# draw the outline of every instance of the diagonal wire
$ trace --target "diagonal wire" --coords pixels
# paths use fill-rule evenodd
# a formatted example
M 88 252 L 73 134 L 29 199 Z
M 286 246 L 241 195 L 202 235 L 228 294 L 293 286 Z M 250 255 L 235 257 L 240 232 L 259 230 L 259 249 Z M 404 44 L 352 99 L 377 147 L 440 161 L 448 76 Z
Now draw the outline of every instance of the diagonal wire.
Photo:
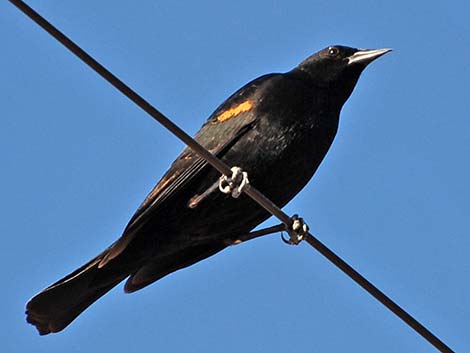
M 14 5 L 76 55 L 96 72 L 150 115 L 197 153 L 221 173 L 225 175 L 232 175 L 230 167 L 213 155 L 134 91 L 62 33 L 35 11 L 21 0 L 8 0 Z M 305 240 L 325 257 L 401 319 L 441 352 L 450 353 L 454 352 L 449 347 L 403 309 L 316 238 L 308 232 Z M 261 206 L 277 218 L 290 230 L 292 219 L 259 191 L 249 184 L 242 190 Z M 273 230 L 278 230 L 280 226 L 274 226 Z
M 230 167 L 208 151 L 185 132 L 160 112 L 123 82 L 88 54 L 35 11 L 22 1 L 10 1 L 40 26 L 76 55 L 84 62 L 126 96 L 181 140 L 203 158 L 223 175 L 231 175 L 232 172 Z M 243 191 L 269 212 L 285 224 L 289 225 L 292 223 L 289 216 L 287 215 L 278 207 L 255 188 L 249 186 Z

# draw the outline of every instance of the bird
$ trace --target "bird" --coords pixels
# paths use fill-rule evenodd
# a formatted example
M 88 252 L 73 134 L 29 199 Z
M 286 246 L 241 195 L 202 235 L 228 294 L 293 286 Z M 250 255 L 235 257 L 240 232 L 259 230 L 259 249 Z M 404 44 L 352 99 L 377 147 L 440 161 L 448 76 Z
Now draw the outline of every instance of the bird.
M 35 326 L 41 336 L 61 331 L 94 302 L 125 279 L 124 292 L 131 293 L 141 289 L 169 274 L 192 265 L 227 248 L 272 215 L 243 193 L 237 199 L 214 188 L 221 175 L 190 148 L 186 147 L 141 204 L 117 241 L 87 263 L 37 294 L 26 305 L 26 320 Z M 390 51 L 390 49 L 360 49 L 339 45 L 331 45 L 308 57 L 290 71 L 263 75 L 253 80 L 235 92 L 212 113 L 194 137 L 197 142 L 228 165 L 240 167 L 249 177 L 249 182 L 280 207 L 286 205 L 311 179 L 328 151 L 337 132 L 341 109 L 351 94 L 361 74 L 368 64 Z

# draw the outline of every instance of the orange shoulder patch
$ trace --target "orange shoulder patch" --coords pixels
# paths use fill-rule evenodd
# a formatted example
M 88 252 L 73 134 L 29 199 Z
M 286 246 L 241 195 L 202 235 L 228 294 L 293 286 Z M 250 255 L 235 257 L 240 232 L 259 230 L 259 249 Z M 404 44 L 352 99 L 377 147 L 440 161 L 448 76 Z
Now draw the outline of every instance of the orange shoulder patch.
M 249 100 L 247 100 L 227 110 L 222 113 L 217 117 L 217 121 L 222 122 L 234 117 L 244 112 L 251 110 L 254 106 L 253 102 Z

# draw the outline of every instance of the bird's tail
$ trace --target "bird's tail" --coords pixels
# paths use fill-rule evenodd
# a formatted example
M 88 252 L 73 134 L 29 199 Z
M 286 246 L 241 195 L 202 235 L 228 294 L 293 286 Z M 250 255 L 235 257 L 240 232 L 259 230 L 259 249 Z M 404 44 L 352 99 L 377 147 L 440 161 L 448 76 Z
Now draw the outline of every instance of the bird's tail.
M 118 268 L 111 262 L 102 268 L 99 268 L 99 264 L 108 251 L 105 251 L 81 267 L 36 295 L 27 303 L 26 308 L 27 321 L 32 324 L 35 325 L 41 335 L 47 334 L 60 331 L 70 324 L 80 313 L 115 286 L 130 274 L 128 271 L 124 272 Z

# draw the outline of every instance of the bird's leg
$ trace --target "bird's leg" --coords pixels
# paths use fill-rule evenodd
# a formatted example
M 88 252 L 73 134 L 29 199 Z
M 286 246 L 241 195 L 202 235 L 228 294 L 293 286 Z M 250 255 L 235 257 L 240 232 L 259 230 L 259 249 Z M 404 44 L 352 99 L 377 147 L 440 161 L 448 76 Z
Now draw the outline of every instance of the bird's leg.
M 195 208 L 205 199 L 217 189 L 226 194 L 231 194 L 233 198 L 238 198 L 241 194 L 243 190 L 249 183 L 248 174 L 238 167 L 231 167 L 232 175 L 233 176 L 229 177 L 223 174 L 218 181 L 217 181 L 205 191 L 202 194 L 193 196 L 188 203 L 188 208 Z
M 260 235 L 251 233 L 247 235 L 248 239 L 267 234 L 271 232 L 286 230 L 288 232 L 290 239 L 286 239 L 281 235 L 282 240 L 288 244 L 293 245 L 298 245 L 308 234 L 309 228 L 302 218 L 296 214 L 291 217 L 290 225 L 285 224 L 265 229 L 258 231 Z M 243 190 L 249 183 L 248 174 L 238 167 L 232 167 L 232 176 L 228 177 L 223 174 L 219 180 L 219 190 L 224 193 L 229 194 L 230 192 L 233 198 L 238 198 L 243 191 Z M 268 232 L 264 231 L 268 230 Z
M 308 234 L 309 228 L 302 218 L 296 214 L 291 217 L 291 220 L 290 224 L 283 224 L 276 226 L 249 233 L 245 237 L 247 239 L 240 239 L 244 237 L 240 237 L 232 244 L 237 244 L 245 240 L 248 240 L 260 236 L 272 233 L 274 232 L 286 230 L 288 232 L 290 239 L 286 239 L 281 235 L 281 239 L 286 243 L 290 245 L 298 245 Z M 243 190 L 249 183 L 248 174 L 238 167 L 232 167 L 232 177 L 227 177 L 226 175 L 222 175 L 219 180 L 219 190 L 226 194 L 231 194 L 233 198 L 238 198 L 243 191 Z
M 286 227 L 290 238 L 286 240 L 281 233 L 281 238 L 286 244 L 293 245 L 298 245 L 308 234 L 309 228 L 302 218 L 295 214 L 291 218 L 292 222 L 290 227 Z
M 237 245 L 248 240 L 249 240 L 266 235 L 271 234 L 278 232 L 281 232 L 281 238 L 286 244 L 293 245 L 298 245 L 305 237 L 308 233 L 309 228 L 302 218 L 297 215 L 293 215 L 291 218 L 292 222 L 290 228 L 283 223 L 273 226 L 265 228 L 255 231 L 249 233 L 238 237 L 234 240 L 227 240 L 227 245 Z M 290 239 L 285 239 L 282 235 L 282 231 L 287 231 L 289 235 Z
M 212 193 L 218 189 L 219 185 L 219 181 L 217 180 L 216 182 L 200 195 L 196 195 L 191 198 L 188 203 L 188 207 L 191 208 L 196 208 L 199 204 L 201 202 L 205 199 Z
M 237 245 L 245 241 L 249 240 L 266 235 L 284 231 L 286 230 L 286 225 L 282 223 L 277 225 L 265 228 L 255 231 L 249 233 L 244 235 L 240 236 L 233 240 L 228 240 L 226 241 L 228 245 Z

